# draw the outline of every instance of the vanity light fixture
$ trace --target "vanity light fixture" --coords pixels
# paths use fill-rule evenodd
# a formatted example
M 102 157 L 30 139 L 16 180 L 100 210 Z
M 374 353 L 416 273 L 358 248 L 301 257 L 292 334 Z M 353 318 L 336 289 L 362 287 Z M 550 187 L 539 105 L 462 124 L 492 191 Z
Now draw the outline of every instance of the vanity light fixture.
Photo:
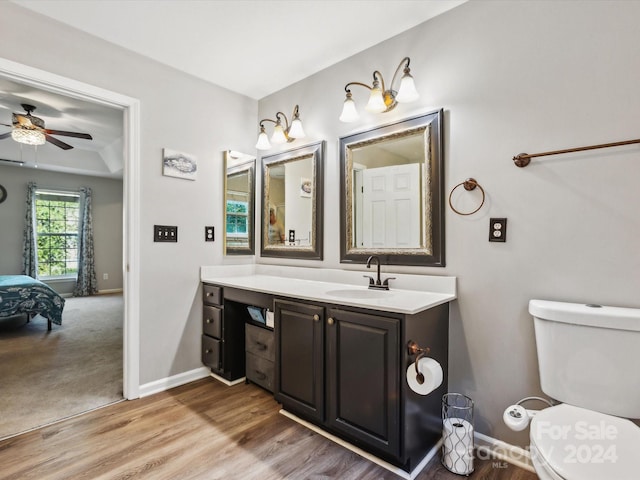
M 370 97 L 365 109 L 370 112 L 375 113 L 384 113 L 392 110 L 399 103 L 408 103 L 416 100 L 420 97 L 416 89 L 414 80 L 410 73 L 410 57 L 405 57 L 397 67 L 388 90 L 385 86 L 384 80 L 381 73 L 377 70 L 373 72 L 373 87 L 360 82 L 350 82 L 345 85 L 346 98 L 343 105 L 342 115 L 338 118 L 343 122 L 347 123 L 356 121 L 359 117 L 349 86 L 354 85 L 358 85 L 366 88 L 370 90 Z M 400 79 L 399 89 L 395 90 L 394 85 L 402 68 L 403 75 Z
M 270 119 L 262 119 L 259 123 L 260 131 L 255 148 L 259 150 L 266 150 L 271 148 L 271 144 L 282 144 L 293 141 L 299 138 L 304 138 L 306 135 L 303 129 L 301 121 L 299 117 L 299 106 L 296 105 L 293 111 L 291 124 L 290 125 L 285 114 L 281 112 L 276 112 L 276 120 Z M 264 122 L 271 122 L 275 124 L 273 133 L 270 142 L 266 133 Z M 281 120 L 284 119 L 284 128 Z

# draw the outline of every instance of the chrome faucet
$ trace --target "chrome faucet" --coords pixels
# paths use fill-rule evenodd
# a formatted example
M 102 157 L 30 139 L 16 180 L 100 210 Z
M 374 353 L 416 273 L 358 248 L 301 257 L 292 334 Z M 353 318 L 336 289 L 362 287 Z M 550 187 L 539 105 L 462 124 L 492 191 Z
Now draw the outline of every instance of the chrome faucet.
M 388 281 L 396 278 L 394 277 L 390 277 L 381 282 L 381 277 L 380 266 L 381 268 L 380 260 L 378 256 L 371 256 L 367 260 L 366 267 L 370 269 L 371 267 L 371 262 L 374 261 L 377 265 L 377 279 L 374 281 L 373 277 L 366 275 L 363 276 L 369 279 L 369 289 L 376 289 L 389 290 L 389 286 Z

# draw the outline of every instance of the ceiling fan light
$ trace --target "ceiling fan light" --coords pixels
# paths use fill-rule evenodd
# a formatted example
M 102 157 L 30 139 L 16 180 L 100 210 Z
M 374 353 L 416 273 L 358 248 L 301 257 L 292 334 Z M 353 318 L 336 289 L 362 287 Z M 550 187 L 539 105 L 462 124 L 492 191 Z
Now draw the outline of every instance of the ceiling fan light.
M 386 110 L 387 107 L 384 101 L 382 89 L 378 86 L 374 85 L 374 88 L 371 89 L 371 93 L 367 104 L 365 107 L 366 110 L 372 113 L 380 113 Z
M 279 123 L 275 125 L 273 133 L 271 139 L 271 143 L 277 145 L 287 143 L 287 138 L 285 134 L 284 130 L 281 124 Z
M 263 128 L 262 128 L 257 141 L 255 148 L 259 150 L 267 150 L 271 148 L 271 144 L 270 143 L 267 135 Z
M 292 122 L 288 134 L 290 138 L 298 139 L 299 138 L 305 138 L 306 136 L 305 132 L 304 132 L 301 120 L 299 118 L 295 118 Z
M 14 128 L 11 133 L 12 139 L 20 143 L 30 145 L 43 145 L 46 140 L 44 133 L 42 131 L 29 129 L 18 128 Z
M 400 85 L 398 93 L 396 96 L 396 101 L 400 103 L 408 103 L 416 100 L 419 98 L 419 94 L 415 86 L 414 80 L 407 68 L 402 76 Z

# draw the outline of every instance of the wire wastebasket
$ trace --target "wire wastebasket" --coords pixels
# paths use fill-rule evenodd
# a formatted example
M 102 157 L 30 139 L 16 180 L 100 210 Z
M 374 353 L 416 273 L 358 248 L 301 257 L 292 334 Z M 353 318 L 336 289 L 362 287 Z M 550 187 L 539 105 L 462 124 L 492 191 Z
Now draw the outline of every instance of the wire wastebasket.
M 474 438 L 473 415 L 473 400 L 466 396 L 458 393 L 446 393 L 442 399 L 443 441 L 441 462 L 451 472 L 462 475 L 470 475 L 474 470 Z

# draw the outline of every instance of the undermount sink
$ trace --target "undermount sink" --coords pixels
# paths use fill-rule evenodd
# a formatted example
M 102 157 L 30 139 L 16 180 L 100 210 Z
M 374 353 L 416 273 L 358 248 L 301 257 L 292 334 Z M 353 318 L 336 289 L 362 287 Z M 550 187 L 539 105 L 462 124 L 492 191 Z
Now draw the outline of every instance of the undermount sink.
M 360 288 L 354 288 L 350 289 L 346 289 L 332 290 L 326 292 L 326 295 L 343 298 L 366 299 L 374 299 L 387 297 L 392 296 L 392 293 L 386 290 L 375 290 Z

